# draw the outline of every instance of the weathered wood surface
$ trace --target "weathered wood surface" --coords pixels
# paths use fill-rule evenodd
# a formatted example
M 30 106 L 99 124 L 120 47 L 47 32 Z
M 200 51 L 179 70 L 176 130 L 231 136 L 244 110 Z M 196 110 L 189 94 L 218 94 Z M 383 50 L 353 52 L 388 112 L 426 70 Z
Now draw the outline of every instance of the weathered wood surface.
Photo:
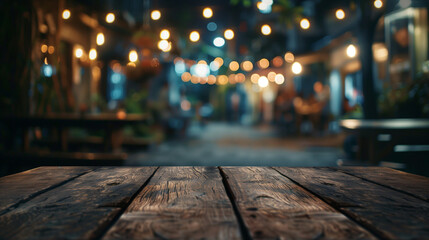
M 389 168 L 381 167 L 342 167 L 340 168 L 334 168 L 337 170 L 371 181 L 375 183 L 408 193 L 419 198 L 424 200 L 429 201 L 429 178 L 400 171 Z
M 55 188 L 28 201 L 19 205 L 19 207 L 0 216 L 0 239 L 90 239 L 102 234 L 120 212 L 128 206 L 130 200 L 144 184 L 147 179 L 151 176 L 156 169 L 152 167 L 128 168 L 100 168 L 79 177 L 59 187 Z
M 136 198 L 103 239 L 229 239 L 237 239 L 241 238 L 238 224 L 231 204 L 225 191 L 219 171 L 214 167 L 161 167 L 148 184 Z
M 326 201 L 381 237 L 389 239 L 429 239 L 429 203 L 404 193 L 399 192 L 332 169 L 322 168 L 292 168 L 276 167 L 275 169 Z
M 228 184 L 231 190 L 240 213 L 252 238 L 257 239 L 376 239 L 373 235 L 315 196 L 297 185 L 274 170 L 266 167 L 220 167 L 226 176 Z
M 32 197 L 37 195 L 68 181 L 74 178 L 90 171 L 91 169 L 87 167 L 45 167 L 41 168 L 37 168 L 23 172 L 0 178 L 0 215 L 17 205 L 28 200 Z

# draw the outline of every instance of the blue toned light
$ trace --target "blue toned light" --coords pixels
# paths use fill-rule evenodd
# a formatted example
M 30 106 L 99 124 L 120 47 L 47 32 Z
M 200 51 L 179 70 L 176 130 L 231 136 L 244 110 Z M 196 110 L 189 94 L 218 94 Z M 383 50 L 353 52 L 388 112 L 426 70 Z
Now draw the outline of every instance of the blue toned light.
M 185 61 L 179 60 L 181 61 L 177 61 L 175 65 L 175 70 L 176 74 L 180 75 L 186 71 L 186 66 L 184 62 Z
M 220 47 L 224 46 L 225 42 L 225 40 L 221 37 L 216 37 L 213 42 L 213 43 L 216 47 Z
M 111 77 L 111 81 L 113 84 L 117 84 L 121 82 L 121 74 L 117 73 L 113 73 Z
M 195 64 L 197 65 L 193 65 L 190 70 L 191 74 L 200 77 L 208 77 L 210 73 L 210 70 L 208 65 L 206 64 Z
M 51 77 L 53 73 L 53 70 L 51 65 L 43 65 L 42 69 L 43 73 L 44 76 L 47 77 Z
M 209 22 L 207 25 L 207 29 L 210 31 L 216 31 L 217 29 L 217 24 L 213 22 Z
M 211 71 L 214 72 L 219 70 L 220 66 L 218 62 L 214 61 L 212 61 L 209 66 Z

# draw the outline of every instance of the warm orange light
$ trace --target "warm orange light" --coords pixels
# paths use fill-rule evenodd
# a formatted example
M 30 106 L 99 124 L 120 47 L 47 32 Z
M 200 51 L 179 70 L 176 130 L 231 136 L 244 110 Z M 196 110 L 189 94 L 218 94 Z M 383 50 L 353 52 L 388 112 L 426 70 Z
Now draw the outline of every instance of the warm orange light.
M 257 84 L 260 77 L 260 75 L 255 73 L 256 74 L 252 74 L 250 79 L 252 83 Z
M 345 14 L 344 10 L 340 9 L 338 9 L 335 14 L 337 19 L 341 20 L 345 18 Z
M 196 31 L 192 31 L 189 36 L 189 39 L 193 42 L 197 42 L 200 38 L 200 34 Z
M 138 60 L 138 56 L 137 51 L 133 50 L 132 49 L 129 53 L 129 61 L 132 62 L 136 62 Z
M 228 83 L 228 77 L 225 75 L 221 75 L 219 76 L 218 77 L 218 81 L 217 81 L 220 85 L 224 85 Z
M 278 56 L 276 57 L 272 60 L 272 63 L 275 68 L 276 67 L 281 67 L 283 65 L 283 61 L 282 57 Z
M 238 62 L 234 61 L 232 61 L 229 65 L 230 70 L 233 71 L 237 71 L 239 69 L 239 65 Z
M 241 67 L 244 71 L 248 71 L 246 72 L 252 71 L 253 67 L 253 66 L 252 62 L 248 61 L 244 61 L 243 63 L 242 61 Z
M 105 40 L 104 35 L 103 33 L 98 33 L 96 39 L 96 44 L 100 46 L 104 44 Z
M 48 52 L 49 54 L 53 54 L 55 50 L 54 46 L 49 46 L 48 48 Z
M 208 84 L 211 85 L 215 84 L 216 82 L 216 77 L 213 75 L 209 75 L 207 81 Z
M 234 34 L 233 30 L 229 29 L 227 29 L 226 31 L 225 29 L 224 35 L 225 39 L 230 40 L 234 38 Z
M 170 37 L 170 33 L 169 30 L 165 29 L 163 29 L 160 33 L 160 38 L 164 40 L 168 39 Z
M 161 17 L 161 12 L 158 10 L 153 10 L 151 13 L 151 19 L 154 20 L 159 20 Z
M 259 67 L 263 69 L 268 68 L 269 66 L 269 61 L 266 59 L 265 58 L 261 59 L 258 63 Z
M 77 58 L 81 58 L 83 55 L 83 50 L 81 48 L 77 48 L 75 52 L 76 59 Z
M 95 60 L 97 57 L 97 51 L 95 49 L 91 49 L 89 53 L 89 59 L 91 60 Z
M 285 61 L 289 63 L 293 63 L 295 58 L 293 54 L 294 53 L 288 52 L 287 52 L 284 57 Z
M 270 82 L 274 82 L 275 81 L 276 73 L 274 72 L 269 72 L 267 76 L 267 77 Z
M 219 67 L 223 65 L 224 62 L 222 58 L 218 57 L 217 57 L 213 60 L 218 63 Z
M 271 33 L 271 27 L 269 25 L 265 24 L 263 25 L 262 25 L 261 29 L 261 33 L 264 35 L 270 35 Z
M 62 18 L 66 20 L 70 18 L 71 14 L 70 10 L 66 9 L 62 12 Z
M 301 18 L 300 24 L 301 28 L 305 30 L 310 28 L 310 23 L 308 19 L 304 18 L 302 20 Z
M 115 20 L 115 14 L 111 13 L 109 13 L 107 14 L 105 19 L 107 23 L 113 23 Z
M 211 18 L 213 16 L 213 12 L 211 8 L 207 7 L 208 8 L 204 8 L 203 11 L 203 16 L 206 18 Z
M 191 74 L 188 72 L 184 72 L 181 76 L 181 78 L 183 82 L 187 82 L 191 80 Z
M 380 0 L 375 0 L 374 2 L 374 6 L 377 8 L 381 8 L 383 6 L 383 2 Z
M 45 44 L 44 43 L 41 47 L 41 51 L 42 53 L 46 53 L 48 49 L 48 46 Z

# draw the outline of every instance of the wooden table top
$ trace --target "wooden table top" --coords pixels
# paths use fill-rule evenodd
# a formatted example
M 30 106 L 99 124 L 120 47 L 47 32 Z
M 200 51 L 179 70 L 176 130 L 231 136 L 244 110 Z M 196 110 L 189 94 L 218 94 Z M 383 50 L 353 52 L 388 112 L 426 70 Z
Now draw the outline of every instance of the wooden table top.
M 216 239 L 429 239 L 429 178 L 418 176 L 386 168 L 374 167 L 311 168 L 265 167 L 102 167 L 98 168 L 82 167 L 42 167 L 0 178 L 0 239 Z
M 340 125 L 343 129 L 352 131 L 355 130 L 397 130 L 429 130 L 429 119 L 372 119 L 374 120 L 368 119 L 345 119 L 340 121 Z

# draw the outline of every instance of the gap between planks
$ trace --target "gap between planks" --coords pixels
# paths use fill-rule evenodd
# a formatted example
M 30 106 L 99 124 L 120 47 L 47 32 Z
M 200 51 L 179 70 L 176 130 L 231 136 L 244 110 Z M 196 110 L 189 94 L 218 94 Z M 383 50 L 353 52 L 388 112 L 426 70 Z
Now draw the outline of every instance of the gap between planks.
M 412 193 L 398 188 L 395 188 L 386 184 L 385 184 L 368 179 L 366 177 L 357 175 L 358 174 L 352 173 L 346 170 L 340 169 L 333 167 L 329 167 L 329 169 L 331 169 L 335 171 L 339 171 L 339 172 L 347 174 L 351 176 L 356 177 L 363 180 L 380 186 L 391 189 L 392 190 L 403 193 L 408 195 L 419 199 L 424 201 L 429 202 L 429 199 L 425 199 L 425 198 Z
M 126 210 L 138 195 L 148 184 L 160 167 L 158 166 L 153 172 L 146 180 L 140 188 L 139 188 L 125 205 L 112 220 L 109 224 L 107 224 L 105 228 L 100 230 L 100 233 L 92 239 L 102 239 L 113 225 L 114 225 Z
M 1 216 L 13 210 L 18 208 L 20 205 L 24 204 L 29 201 L 30 201 L 36 197 L 49 191 L 64 185 L 84 175 L 94 171 L 96 169 L 89 169 L 88 171 L 81 173 L 68 179 L 48 187 L 37 192 L 31 194 L 31 195 L 24 199 L 22 199 L 16 203 L 4 210 L 0 211 L 0 216 Z
M 230 186 L 228 181 L 228 177 L 222 169 L 221 167 L 218 167 L 218 169 L 222 178 L 222 182 L 228 197 L 230 201 L 232 206 L 240 228 L 241 235 L 244 240 L 247 240 L 252 239 L 251 235 L 249 230 L 245 224 L 237 205 L 234 194 Z
M 276 171 L 281 175 L 285 177 L 306 191 L 310 193 L 318 198 L 322 201 L 327 204 L 333 208 L 337 211 L 341 213 L 353 222 L 365 229 L 376 237 L 380 239 L 389 239 L 379 234 L 377 230 L 372 226 L 370 224 L 366 224 L 355 219 L 350 215 L 339 207 L 329 203 L 330 202 L 325 201 L 325 199 L 318 194 L 302 185 L 300 183 L 289 177 L 274 167 L 270 167 Z

